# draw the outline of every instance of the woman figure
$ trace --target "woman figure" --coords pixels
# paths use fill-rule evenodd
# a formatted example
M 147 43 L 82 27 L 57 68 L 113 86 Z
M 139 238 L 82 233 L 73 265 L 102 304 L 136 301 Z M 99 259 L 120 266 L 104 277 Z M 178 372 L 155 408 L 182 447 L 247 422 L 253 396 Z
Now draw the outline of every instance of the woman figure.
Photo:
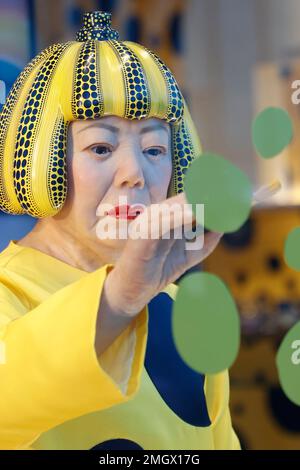
M 200 144 L 185 102 L 171 72 L 154 53 L 135 43 L 118 41 L 118 32 L 111 29 L 109 13 L 95 12 L 84 14 L 84 24 L 75 41 L 51 46 L 33 59 L 18 78 L 3 107 L 0 128 L 0 206 L 3 211 L 13 214 L 27 213 L 39 219 L 33 230 L 20 240 L 12 240 L 0 255 L 0 336 L 3 356 L 0 366 L 0 447 L 4 449 L 226 449 L 240 448 L 232 427 L 228 405 L 229 391 L 227 372 L 206 378 L 187 367 L 176 351 L 171 334 L 171 310 L 177 287 L 174 283 L 184 272 L 204 259 L 217 245 L 222 234 L 208 233 L 202 250 L 185 251 L 185 239 L 124 239 L 99 237 L 99 224 L 105 220 L 121 221 L 120 197 L 127 199 L 130 211 L 125 206 L 125 218 L 131 224 L 141 222 L 147 232 L 145 218 L 153 204 L 177 204 L 180 209 L 186 202 L 183 185 L 185 171 L 200 151 Z M 110 215 L 101 211 L 105 203 L 115 208 Z M 141 207 L 140 216 L 131 208 Z M 170 226 L 175 229 L 175 217 Z

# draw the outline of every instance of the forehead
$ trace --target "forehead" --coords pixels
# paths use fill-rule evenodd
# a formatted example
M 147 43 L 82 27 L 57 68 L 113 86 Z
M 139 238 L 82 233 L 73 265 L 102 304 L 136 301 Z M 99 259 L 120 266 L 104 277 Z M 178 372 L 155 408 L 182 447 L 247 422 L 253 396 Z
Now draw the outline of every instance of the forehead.
M 88 132 L 94 130 L 108 129 L 116 133 L 127 132 L 134 131 L 132 132 L 142 133 L 149 130 L 155 132 L 167 131 L 169 134 L 170 127 L 169 123 L 159 118 L 146 118 L 138 120 L 139 119 L 129 119 L 116 116 L 105 116 L 96 119 L 76 120 L 71 122 L 70 127 L 74 134 L 80 133 L 83 131 Z

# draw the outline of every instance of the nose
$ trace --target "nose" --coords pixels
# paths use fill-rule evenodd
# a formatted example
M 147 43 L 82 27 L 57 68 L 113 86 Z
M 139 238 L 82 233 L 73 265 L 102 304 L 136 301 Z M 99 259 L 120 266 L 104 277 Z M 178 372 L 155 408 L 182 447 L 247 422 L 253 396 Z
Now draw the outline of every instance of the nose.
M 127 186 L 131 188 L 134 187 L 141 189 L 143 188 L 145 183 L 144 176 L 144 170 L 143 172 L 141 157 L 139 149 L 133 148 L 129 148 L 122 154 L 118 160 L 118 167 L 115 176 L 115 185 L 118 187 L 122 187 Z

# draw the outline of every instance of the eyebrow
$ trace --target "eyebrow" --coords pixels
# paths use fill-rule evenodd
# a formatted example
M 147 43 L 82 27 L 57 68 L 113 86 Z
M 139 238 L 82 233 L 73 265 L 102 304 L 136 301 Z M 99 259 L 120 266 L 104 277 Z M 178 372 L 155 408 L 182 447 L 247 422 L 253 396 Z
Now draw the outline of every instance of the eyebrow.
M 77 132 L 77 135 L 82 132 L 92 127 L 103 128 L 108 130 L 112 132 L 113 133 L 119 133 L 119 128 L 109 124 L 103 123 L 97 123 L 95 122 L 85 127 Z M 168 135 L 168 131 L 166 127 L 162 125 L 158 124 L 154 124 L 152 125 L 146 126 L 141 129 L 140 134 L 144 134 L 148 132 L 159 130 L 164 130 Z

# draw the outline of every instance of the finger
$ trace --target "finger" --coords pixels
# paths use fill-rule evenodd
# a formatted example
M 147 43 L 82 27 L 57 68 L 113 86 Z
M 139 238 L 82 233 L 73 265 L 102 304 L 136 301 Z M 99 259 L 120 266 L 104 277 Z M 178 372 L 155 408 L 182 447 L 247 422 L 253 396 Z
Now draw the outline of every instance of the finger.
M 214 232 L 210 232 L 204 235 L 204 242 L 202 249 L 190 250 L 186 250 L 186 255 L 187 269 L 188 269 L 200 263 L 210 255 L 215 249 L 219 243 L 224 233 Z M 201 235 L 195 239 L 202 237 L 203 235 Z
M 192 210 L 192 205 L 187 202 L 185 195 L 182 193 L 157 204 L 153 204 L 147 207 L 145 211 L 137 217 L 130 225 L 130 232 L 133 238 L 153 239 L 166 238 L 170 238 L 171 234 L 177 229 L 177 235 L 179 239 L 180 228 L 189 226 L 189 229 L 196 220 L 196 218 Z

